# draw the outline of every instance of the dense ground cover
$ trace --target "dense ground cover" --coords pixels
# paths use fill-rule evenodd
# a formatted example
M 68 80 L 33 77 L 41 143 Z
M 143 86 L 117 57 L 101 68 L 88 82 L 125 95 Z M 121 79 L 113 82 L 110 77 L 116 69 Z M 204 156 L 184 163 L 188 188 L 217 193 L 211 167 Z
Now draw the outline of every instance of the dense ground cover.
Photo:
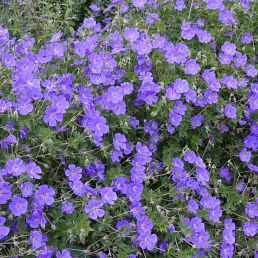
M 258 4 L 255 0 L 228 1 L 216 0 L 196 1 L 114 0 L 103 5 L 102 1 L 89 5 L 89 16 L 77 27 L 79 16 L 67 21 L 64 12 L 60 11 L 60 20 L 53 19 L 55 7 L 49 9 L 51 19 L 33 15 L 21 29 L 20 21 L 13 19 L 0 28 L 0 91 L 0 257 L 130 257 L 257 257 L 258 209 L 257 179 L 258 167 L 258 125 L 257 36 Z M 82 3 L 78 1 L 73 7 L 79 12 Z M 13 14 L 7 3 L 1 3 Z

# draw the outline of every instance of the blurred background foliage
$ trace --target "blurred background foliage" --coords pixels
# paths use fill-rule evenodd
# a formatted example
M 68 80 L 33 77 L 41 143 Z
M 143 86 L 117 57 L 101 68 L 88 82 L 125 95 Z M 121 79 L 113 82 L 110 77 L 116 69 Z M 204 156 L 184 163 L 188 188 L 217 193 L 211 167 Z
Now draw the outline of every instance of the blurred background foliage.
M 37 40 L 44 42 L 45 39 L 51 37 L 51 35 L 61 30 L 66 35 L 71 35 L 82 22 L 84 18 L 90 16 L 90 11 L 89 7 L 94 0 L 17 0 L 0 0 L 0 25 L 7 28 L 13 36 L 19 38 L 26 34 L 30 34 L 32 36 L 37 38 Z

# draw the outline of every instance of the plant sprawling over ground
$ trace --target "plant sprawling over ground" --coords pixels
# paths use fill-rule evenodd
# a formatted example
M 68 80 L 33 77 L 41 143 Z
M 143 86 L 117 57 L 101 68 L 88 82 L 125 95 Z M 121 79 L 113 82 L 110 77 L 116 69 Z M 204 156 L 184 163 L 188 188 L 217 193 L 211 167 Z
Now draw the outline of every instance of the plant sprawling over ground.
M 0 27 L 0 149 L 0 257 L 101 257 L 133 258 L 138 257 L 258 257 L 258 196 L 256 187 L 258 180 L 258 84 L 257 80 L 258 4 L 256 0 L 188 0 L 134 0 L 130 1 L 114 0 L 105 6 L 98 2 L 90 5 L 91 14 L 79 27 L 39 38 L 27 34 L 18 38 L 4 27 Z

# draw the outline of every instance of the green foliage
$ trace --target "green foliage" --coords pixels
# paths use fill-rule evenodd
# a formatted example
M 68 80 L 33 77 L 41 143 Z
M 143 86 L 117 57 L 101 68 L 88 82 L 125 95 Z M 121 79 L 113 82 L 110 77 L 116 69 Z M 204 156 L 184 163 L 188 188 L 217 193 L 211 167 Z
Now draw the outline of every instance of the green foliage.
M 63 33 L 69 36 L 74 33 L 85 17 L 90 16 L 89 5 L 93 2 L 90 0 L 59 0 L 55 1 L 47 0 L 9 0 L 0 2 L 0 23 L 3 27 L 8 28 L 13 36 L 20 38 L 26 34 L 29 34 L 35 37 L 39 44 L 41 44 L 53 34 L 59 31 L 65 32 Z

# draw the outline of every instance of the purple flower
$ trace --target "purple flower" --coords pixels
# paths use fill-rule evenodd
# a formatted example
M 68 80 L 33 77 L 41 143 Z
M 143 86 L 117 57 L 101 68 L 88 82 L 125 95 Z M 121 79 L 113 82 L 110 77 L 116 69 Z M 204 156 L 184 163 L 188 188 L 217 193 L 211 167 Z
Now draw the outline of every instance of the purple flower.
M 7 122 L 5 126 L 6 130 L 11 133 L 13 133 L 15 129 L 15 125 L 14 121 L 10 120 L 8 121 Z
M 191 226 L 191 227 L 194 233 L 195 232 L 202 232 L 205 228 L 205 227 L 204 223 L 203 223 L 201 218 L 197 217 L 195 217 L 191 219 L 189 226 Z
M 172 45 L 168 47 L 166 51 L 165 56 L 168 62 L 172 64 L 176 63 L 177 64 L 184 63 L 186 60 L 190 52 L 186 44 L 182 43 L 178 43 L 174 46 Z
M 36 164 L 35 162 L 31 162 L 25 166 L 25 170 L 30 178 L 33 179 L 39 179 L 41 178 L 40 174 L 42 174 L 42 172 L 41 168 L 37 165 Z
M 253 94 L 249 97 L 248 102 L 249 100 L 249 104 L 251 108 L 251 109 L 256 110 L 258 110 L 258 93 L 254 93 L 256 94 Z
M 227 230 L 231 230 L 231 231 L 235 229 L 235 223 L 231 221 L 233 220 L 231 219 L 225 219 L 224 222 L 224 228 Z
M 180 12 L 182 11 L 186 8 L 185 1 L 183 0 L 176 0 L 176 1 L 173 5 L 174 9 L 175 9 Z
M 49 48 L 50 50 L 53 54 L 53 56 L 60 58 L 63 58 L 66 50 L 66 47 L 64 43 L 61 43 L 55 42 L 49 45 L 51 46 Z
M 204 120 L 204 116 L 200 114 L 198 115 L 197 115 L 193 117 L 190 118 L 190 122 L 192 129 L 196 129 L 197 127 L 201 126 Z
M 8 136 L 4 138 L 0 141 L 0 147 L 3 149 L 9 149 L 7 148 L 15 143 L 17 143 L 17 140 L 15 136 L 11 135 Z
M 102 162 L 102 161 L 98 159 L 94 159 L 92 163 L 85 168 L 85 175 L 90 176 L 96 177 L 98 181 L 99 180 L 104 181 L 105 166 Z
M 218 96 L 217 92 L 213 92 L 211 89 L 207 89 L 209 90 L 205 91 L 204 95 L 205 99 L 204 101 L 206 100 L 208 104 L 214 104 L 218 102 Z M 216 86 L 214 85 L 216 88 L 217 86 L 220 87 L 219 82 Z
M 199 29 L 196 32 L 196 34 L 200 43 L 206 44 L 211 42 L 212 38 L 212 36 L 208 31 Z
M 187 61 L 186 60 L 185 67 L 185 73 L 187 74 L 196 75 L 200 70 L 200 65 L 195 61 L 197 60 L 191 59 Z
M 236 185 L 236 190 L 240 192 L 241 192 L 245 189 L 246 185 L 244 181 L 244 179 L 240 179 L 239 183 Z
M 231 118 L 232 119 L 236 118 L 237 114 L 237 109 L 231 104 L 227 104 L 224 109 L 224 113 L 227 118 Z
M 247 164 L 248 169 L 249 169 L 254 172 L 257 173 L 258 173 L 258 166 L 257 166 L 253 164 L 249 163 L 250 164 Z
M 38 250 L 37 255 L 36 257 L 39 258 L 49 258 L 53 257 L 53 252 L 54 254 L 53 246 L 50 250 L 50 247 L 49 247 L 44 244 L 43 249 Z M 47 236 L 44 236 L 44 238 L 47 238 Z
M 139 37 L 139 32 L 137 28 L 126 28 L 124 32 L 124 36 L 126 40 L 133 42 L 135 42 Z
M 28 204 L 27 200 L 24 198 L 18 196 L 14 196 L 12 199 L 12 200 L 9 205 L 9 208 L 15 216 L 19 216 L 26 213 L 27 212 Z
M 169 87 L 166 89 L 165 96 L 170 100 L 175 100 L 180 99 L 181 95 L 180 93 L 177 93 L 176 89 L 173 87 Z
M 257 76 L 258 72 L 254 65 L 248 65 L 245 70 L 246 74 L 251 77 L 253 78 Z
M 195 165 L 198 167 L 205 169 L 206 167 L 206 166 L 203 160 L 200 156 L 197 156 L 195 161 Z
M 199 206 L 197 202 L 194 198 L 190 198 L 190 200 L 188 202 L 188 210 L 193 213 L 196 214 L 199 208 Z
M 137 182 L 133 182 L 127 185 L 127 190 L 126 195 L 132 203 L 138 203 L 139 200 L 140 202 L 141 195 L 143 190 L 143 186 L 142 183 L 135 181 Z
M 19 137 L 22 139 L 26 138 L 28 135 L 28 128 L 26 126 L 22 126 L 20 129 L 20 133 Z
M 206 169 L 199 167 L 197 167 L 196 170 L 196 177 L 199 182 L 203 185 L 207 185 L 207 182 L 209 182 L 209 171 Z
M 150 41 L 145 39 L 143 40 L 138 39 L 138 40 L 134 42 L 133 49 L 137 54 L 141 55 L 145 55 L 149 54 L 152 50 L 152 45 Z
M 31 215 L 26 218 L 26 223 L 29 224 L 30 227 L 35 229 L 36 228 L 40 227 L 40 226 L 44 227 L 47 222 L 46 218 L 44 216 L 43 212 L 40 207 L 39 207 L 35 208 L 35 209 L 31 211 Z
M 120 162 L 120 161 L 123 156 L 123 152 L 119 150 L 114 149 L 110 151 L 111 157 L 112 162 Z
M 187 106 L 183 104 L 184 103 L 180 100 L 181 101 L 177 101 L 174 106 L 173 108 L 174 112 L 176 112 L 178 114 L 183 115 L 181 116 L 185 115 L 186 109 L 187 111 Z
M 159 243 L 159 250 L 160 248 L 159 253 L 162 254 L 168 249 L 169 243 L 167 241 L 163 241 Z
M 130 83 L 126 82 L 121 84 L 121 88 L 123 93 L 123 95 L 129 95 L 133 92 L 134 86 Z
M 11 188 L 8 182 L 2 181 L 0 181 L 0 204 L 4 204 L 11 198 L 12 194 Z
M 233 257 L 234 253 L 234 245 L 225 243 L 224 241 L 221 245 L 220 256 L 223 258 L 229 258 Z
M 245 163 L 249 162 L 252 156 L 252 153 L 251 152 L 246 149 L 248 148 L 243 148 L 239 153 L 240 160 L 243 162 L 247 162 Z
M 214 197 L 207 195 L 203 195 L 203 197 L 201 199 L 200 203 L 203 207 L 203 208 L 207 209 L 211 209 L 219 205 L 220 201 Z
M 154 41 L 153 39 L 152 44 L 153 48 L 158 48 L 156 49 L 164 50 L 165 46 L 167 42 L 167 41 L 166 37 L 162 36 L 161 35 L 157 33 L 155 36 Z
M 230 64 L 231 62 L 232 60 L 233 62 L 233 56 L 223 53 L 220 53 L 219 56 L 219 60 L 221 64 Z
M 248 148 L 250 148 L 254 151 L 256 151 L 258 147 L 258 141 L 257 143 L 258 138 L 255 136 L 251 134 L 247 135 L 244 139 L 244 146 Z
M 146 24 L 155 24 L 156 21 L 160 21 L 160 19 L 158 13 L 155 13 L 147 12 L 146 20 Z
M 179 168 L 181 170 L 185 169 L 184 168 L 184 164 L 180 158 L 176 157 L 175 156 L 172 160 L 172 163 L 171 163 L 175 168 Z
M 258 136 L 258 121 L 254 122 L 253 121 L 250 127 L 250 130 L 253 134 Z
M 102 252 L 100 252 L 98 253 L 99 257 L 100 258 L 107 258 L 108 257 L 106 253 Z
M 22 193 L 22 196 L 25 197 L 31 197 L 33 194 L 34 187 L 33 183 L 29 182 L 25 182 L 21 185 L 20 189 Z
M 169 224 L 168 229 L 170 234 L 173 234 L 175 231 L 175 226 L 173 224 Z
M 199 28 L 201 28 L 205 26 L 205 20 L 201 18 L 198 18 L 196 22 Z
M 178 94 L 185 93 L 189 91 L 189 86 L 188 82 L 184 79 L 179 79 L 181 78 L 177 79 L 176 80 L 173 85 L 175 89 L 175 90 Z
M 246 32 L 241 36 L 241 40 L 243 44 L 251 44 L 253 40 L 253 37 L 250 32 Z
M 37 56 L 38 61 L 42 64 L 44 64 L 50 62 L 52 58 L 52 54 L 50 50 L 46 49 L 40 49 Z
M 10 229 L 9 227 L 5 226 L 4 225 L 5 221 L 6 223 L 6 219 L 4 217 L 0 216 L 0 240 L 4 239 L 9 233 Z
M 75 41 L 74 44 L 74 50 L 75 54 L 82 58 L 85 57 L 86 51 L 86 45 L 84 41 Z
M 228 167 L 227 166 L 223 166 L 219 169 L 219 173 L 220 177 L 224 178 L 227 182 L 230 182 L 231 178 L 230 172 Z
M 158 239 L 156 234 L 146 233 L 142 234 L 140 234 L 139 237 L 140 244 L 139 244 L 140 246 L 143 250 L 146 249 L 150 251 L 152 251 L 154 248 L 156 244 Z
M 117 200 L 117 194 L 113 191 L 111 187 L 105 187 L 100 190 L 100 191 L 102 199 L 103 204 L 107 204 L 114 205 L 116 200 Z
M 55 107 L 50 106 L 46 108 L 44 117 L 44 121 L 45 123 L 51 125 L 49 126 L 53 127 L 57 125 L 57 122 L 61 122 L 63 119 L 63 114 L 59 112 L 57 108 Z
M 129 236 L 130 234 L 131 233 L 127 230 L 132 229 L 132 227 L 129 221 L 125 220 L 120 220 L 116 223 L 116 227 L 118 230 L 123 232 L 122 235 L 123 236 Z
M 198 232 L 194 233 L 193 237 L 192 238 L 193 240 L 192 241 L 195 246 L 197 249 L 204 248 L 204 249 L 208 247 L 209 243 L 208 241 L 209 239 L 209 233 L 205 231 L 200 231 L 202 232 Z
M 62 204 L 61 211 L 68 214 L 72 214 L 73 213 L 75 208 L 73 204 L 73 203 L 66 201 L 65 200 Z
M 112 103 L 116 104 L 123 100 L 123 93 L 122 88 L 117 86 L 118 87 L 112 86 L 110 87 L 109 87 L 107 92 L 106 95 L 107 100 L 111 102 Z
M 171 112 L 169 115 L 169 120 L 171 124 L 172 125 L 176 127 L 177 127 L 181 124 L 182 120 L 182 116 L 174 112 Z
M 15 136 L 11 135 L 8 136 L 4 138 L 0 141 L 0 147 L 3 149 L 9 149 L 7 148 L 15 143 L 17 143 L 17 140 Z
M 130 207 L 130 214 L 135 217 L 138 218 L 139 218 L 146 213 L 142 206 L 141 207 L 141 203 L 137 201 L 135 202 L 134 202 L 130 205 L 129 209 Z
M 213 207 L 209 210 L 208 215 L 209 220 L 213 221 L 214 222 L 218 222 L 220 218 L 222 215 L 222 211 L 220 207 L 221 206 L 216 206 L 214 207 Z
M 189 151 L 184 152 L 184 160 L 191 164 L 194 164 L 196 161 L 197 156 L 196 155 L 193 151 L 189 150 Z
M 116 133 L 113 139 L 113 144 L 115 148 L 115 149 L 119 150 L 122 149 L 122 150 L 126 149 L 127 144 L 127 140 L 125 136 L 120 133 Z
M 129 117 L 128 121 L 130 125 L 134 128 L 137 128 L 139 124 L 139 120 L 135 117 Z
M 258 224 L 253 222 L 246 222 L 243 227 L 244 234 L 247 236 L 252 236 L 252 237 L 256 235 L 258 230 Z
M 205 69 L 202 74 L 202 78 L 207 82 L 211 81 L 212 80 L 216 80 L 216 76 L 215 72 L 208 69 Z
M 91 128 L 92 126 L 92 130 L 94 134 L 95 135 L 99 137 L 101 137 L 105 134 L 109 132 L 109 127 L 106 123 L 106 118 L 102 116 L 98 117 L 96 117 L 92 119 L 90 126 Z
M 256 203 L 247 203 L 246 207 L 245 208 L 245 212 L 249 217 L 253 219 L 257 217 L 258 217 L 258 207 Z
M 47 238 L 44 236 L 43 235 L 40 231 L 32 231 L 30 234 L 29 240 L 33 250 L 41 248 L 39 247 L 44 247 L 45 245 L 45 241 L 47 241 Z
M 124 194 L 126 194 L 126 191 L 128 179 L 123 176 L 120 176 L 116 177 L 113 181 L 112 186 L 115 191 L 120 191 Z
M 143 9 L 145 5 L 147 2 L 147 0 L 133 0 L 133 4 L 136 8 Z
M 247 60 L 247 56 L 242 54 L 241 52 L 236 51 L 236 53 L 233 59 L 234 61 L 235 66 L 237 67 L 241 67 L 246 65 Z
M 222 23 L 226 25 L 235 24 L 236 22 L 234 17 L 233 16 L 231 11 L 229 10 L 225 10 L 221 11 L 219 15 L 219 19 Z
M 1 58 L 3 65 L 7 67 L 11 67 L 15 66 L 16 62 L 15 57 L 10 53 L 3 53 Z
M 72 258 L 71 254 L 70 253 L 67 249 L 65 249 L 61 251 L 57 251 L 56 254 L 56 258 Z
M 91 219 L 96 220 L 96 219 L 104 216 L 105 212 L 102 208 L 103 204 L 103 202 L 102 200 L 91 199 L 86 206 L 85 204 L 84 210 L 88 215 Z
M 0 43 L 2 44 L 6 44 L 4 43 L 8 42 L 9 38 L 9 31 L 1 26 L 0 27 Z
M 16 106 L 16 108 L 21 115 L 26 115 L 33 111 L 33 105 L 31 103 L 31 98 L 27 96 L 19 96 L 18 99 Z
M 65 170 L 65 174 L 71 182 L 72 181 L 76 181 L 81 179 L 82 177 L 82 168 L 78 167 L 77 167 L 73 164 L 71 164 L 69 165 L 67 170 Z
M 216 53 L 217 49 L 217 45 L 216 42 L 212 41 L 211 44 L 212 48 L 214 53 Z
M 9 175 L 18 176 L 22 175 L 21 174 L 25 172 L 25 166 L 23 162 L 20 158 L 16 158 L 15 160 L 8 160 L 6 163 L 6 164 L 5 168 Z
M 236 29 L 233 30 L 228 32 L 224 34 L 225 37 L 229 37 L 235 34 L 236 33 Z
M 52 104 L 52 107 L 57 109 L 57 113 L 61 113 L 64 114 L 69 107 L 69 103 L 63 95 L 58 95 L 60 96 L 53 96 L 51 100 Z
M 70 181 L 69 184 L 70 188 L 72 189 L 74 194 L 81 197 L 82 196 L 86 193 L 86 189 L 84 184 L 79 180 L 74 180 L 76 181 Z
M 181 27 L 181 35 L 183 39 L 190 40 L 195 36 L 195 32 L 194 28 L 191 27 L 191 23 L 189 22 L 184 22 Z
M 236 45 L 227 41 L 221 46 L 221 50 L 226 54 L 232 56 L 234 56 L 236 52 Z
M 55 191 L 52 187 L 50 187 L 47 185 L 41 185 L 38 189 L 35 194 L 35 199 L 38 203 L 38 204 L 43 206 L 46 205 L 50 206 L 51 205 L 54 203 L 54 199 Z
M 221 10 L 219 9 L 223 8 L 224 4 L 223 6 L 223 0 L 206 0 L 206 2 L 208 9 L 215 10 Z
M 96 24 L 96 22 L 94 18 L 92 17 L 84 19 L 82 26 L 85 28 L 93 28 Z
M 151 231 L 153 227 L 153 223 L 149 220 L 148 216 L 143 216 L 137 219 L 137 229 L 138 233 L 142 234 L 145 233 L 151 234 Z

